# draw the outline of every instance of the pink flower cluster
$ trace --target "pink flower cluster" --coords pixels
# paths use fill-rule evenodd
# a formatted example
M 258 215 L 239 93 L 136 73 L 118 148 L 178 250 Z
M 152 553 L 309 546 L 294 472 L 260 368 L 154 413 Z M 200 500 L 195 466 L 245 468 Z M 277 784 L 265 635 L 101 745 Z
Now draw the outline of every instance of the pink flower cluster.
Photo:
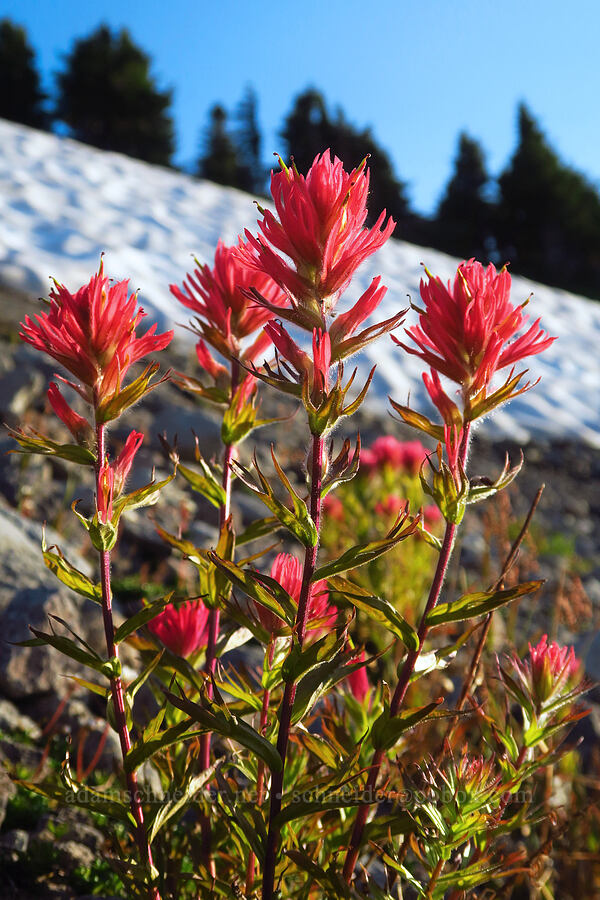
M 422 464 L 428 454 L 427 450 L 419 440 L 403 442 L 392 436 L 379 436 L 370 447 L 362 450 L 360 458 L 361 467 L 370 472 L 387 467 L 414 475 L 418 474 Z
M 471 396 L 490 384 L 493 375 L 498 371 L 512 365 L 526 357 L 543 352 L 555 339 L 546 336 L 537 319 L 520 337 L 514 337 L 528 322 L 521 306 L 516 307 L 509 301 L 511 278 L 505 267 L 499 273 L 491 263 L 486 269 L 478 262 L 472 259 L 459 265 L 453 284 L 444 285 L 440 278 L 430 276 L 428 282 L 421 280 L 420 291 L 425 307 L 419 317 L 419 324 L 406 330 L 418 348 L 408 346 L 397 341 L 407 352 L 417 355 L 436 372 L 447 377 L 461 386 L 466 397 Z
M 303 573 L 303 566 L 301 560 L 289 553 L 280 553 L 275 558 L 271 567 L 270 576 L 279 583 L 295 602 L 299 603 Z M 308 624 L 321 620 L 319 628 L 328 628 L 334 625 L 338 615 L 337 610 L 329 601 L 329 596 L 326 580 L 311 584 L 309 596 L 307 618 Z M 282 627 L 284 623 L 273 613 L 260 604 L 256 604 L 257 615 L 263 627 L 271 634 L 276 634 Z
M 277 216 L 263 209 L 263 218 L 259 225 L 261 236 L 257 237 L 248 232 L 248 258 L 261 270 L 270 274 L 292 300 L 313 304 L 315 299 L 333 298 L 324 312 L 331 312 L 336 299 L 347 286 L 357 268 L 389 238 L 396 224 L 390 218 L 384 227 L 385 210 L 371 229 L 365 227 L 369 181 L 369 173 L 364 162 L 350 173 L 346 172 L 341 161 L 336 156 L 332 162 L 330 151 L 326 150 L 321 156 L 317 156 L 306 176 L 282 164 L 281 170 L 271 174 L 271 193 L 275 204 Z M 291 260 L 292 265 L 285 261 L 279 252 Z
M 57 282 L 50 294 L 50 312 L 26 318 L 20 333 L 22 339 L 55 359 L 82 383 L 70 384 L 89 402 L 96 405 L 118 391 L 127 372 L 134 363 L 149 353 L 161 350 L 171 342 L 173 330 L 157 335 L 155 323 L 143 336 L 136 336 L 136 329 L 144 315 L 143 309 L 137 307 L 137 294 L 128 295 L 128 280 L 111 284 L 100 263 L 99 272 L 74 294 L 70 293 L 65 286 Z M 66 404 L 57 387 L 53 384 L 49 398 L 52 406 L 71 431 L 81 428 L 81 419 Z
M 173 603 L 167 606 L 164 610 L 148 623 L 148 628 L 161 642 L 168 649 L 179 656 L 188 657 L 206 645 L 208 641 L 208 623 L 210 610 L 200 601 L 185 601 L 180 604 Z

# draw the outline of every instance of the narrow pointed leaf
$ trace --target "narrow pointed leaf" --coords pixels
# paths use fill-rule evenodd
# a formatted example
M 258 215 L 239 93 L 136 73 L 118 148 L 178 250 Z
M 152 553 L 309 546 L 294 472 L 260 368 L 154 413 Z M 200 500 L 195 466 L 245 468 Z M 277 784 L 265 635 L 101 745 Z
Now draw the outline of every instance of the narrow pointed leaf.
M 417 650 L 419 646 L 419 641 L 416 631 L 397 611 L 387 600 L 371 593 L 340 576 L 332 576 L 327 579 L 330 587 L 342 596 L 356 608 L 364 612 L 369 618 L 382 624 L 405 644 L 408 650 Z
M 512 588 L 489 592 L 481 592 L 465 595 L 455 602 L 440 604 L 429 613 L 426 620 L 429 627 L 452 622 L 461 621 L 486 614 L 520 597 L 534 592 L 540 588 L 544 581 L 538 580 L 523 583 Z

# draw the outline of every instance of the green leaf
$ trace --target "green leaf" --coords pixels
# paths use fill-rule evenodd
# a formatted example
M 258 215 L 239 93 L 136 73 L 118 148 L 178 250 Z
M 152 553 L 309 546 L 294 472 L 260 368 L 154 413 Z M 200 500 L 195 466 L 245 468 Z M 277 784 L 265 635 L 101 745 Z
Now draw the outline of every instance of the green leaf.
M 427 718 L 442 702 L 444 698 L 439 698 L 434 701 L 419 708 L 401 710 L 397 715 L 392 717 L 389 708 L 386 707 L 379 717 L 373 724 L 371 731 L 371 743 L 375 750 L 387 750 L 394 746 L 401 735 Z
M 241 534 L 236 536 L 236 543 L 239 546 L 272 533 L 280 526 L 279 520 L 274 516 L 259 519 L 250 524 Z
M 309 713 L 319 699 L 327 693 L 334 685 L 350 676 L 354 671 L 364 666 L 364 662 L 360 661 L 355 663 L 349 662 L 345 653 L 341 652 L 331 660 L 326 660 L 320 663 L 301 679 L 298 685 L 294 702 L 292 718 L 292 724 L 296 724 Z
M 232 650 L 242 646 L 252 639 L 253 635 L 252 631 L 244 627 L 233 630 L 226 634 L 222 634 L 217 642 L 215 656 L 219 658 Z
M 83 573 L 71 564 L 63 555 L 58 546 L 55 554 L 45 547 L 45 538 L 43 538 L 42 545 L 43 556 L 46 567 L 64 584 L 76 593 L 101 605 L 102 601 L 102 592 L 100 583 L 94 583 Z
M 171 546 L 180 551 L 185 558 L 190 560 L 195 565 L 200 568 L 206 567 L 206 561 L 202 555 L 203 551 L 195 546 L 192 542 L 177 537 L 171 534 L 155 523 L 155 530 L 164 541 Z
M 85 650 L 74 641 L 62 635 L 44 633 L 30 626 L 30 630 L 35 636 L 37 640 L 58 650 L 65 655 L 79 663 L 89 667 L 101 673 L 104 672 L 105 661 L 98 655 L 93 655 Z
M 388 397 L 393 408 L 400 416 L 403 421 L 412 427 L 425 433 L 439 441 L 444 441 L 444 427 L 431 422 L 428 418 L 407 406 L 396 403 L 391 397 Z
M 315 525 L 308 511 L 306 503 L 296 493 L 276 458 L 272 447 L 271 454 L 278 477 L 289 493 L 292 504 L 293 510 L 290 509 L 277 498 L 269 481 L 262 472 L 254 455 L 254 464 L 259 484 L 254 479 L 251 473 L 239 463 L 235 462 L 232 466 L 237 476 L 273 513 L 282 524 L 306 547 L 315 547 L 318 537 Z
M 154 481 L 128 494 L 122 495 L 113 505 L 114 512 L 112 522 L 115 526 L 124 510 L 133 510 L 138 508 L 151 506 L 156 504 L 159 498 L 161 490 L 175 478 L 175 470 L 173 474 L 158 482 Z
M 160 750 L 179 742 L 195 737 L 206 732 L 206 728 L 196 729 L 190 729 L 191 722 L 189 719 L 168 728 L 156 737 L 136 744 L 130 750 L 124 760 L 124 767 L 126 772 L 133 772 L 144 762 Z
M 282 667 L 282 678 L 288 683 L 295 683 L 303 676 L 315 669 L 320 663 L 334 659 L 346 643 L 346 634 L 338 638 L 334 630 L 303 649 L 298 643 L 294 643 Z
M 117 388 L 113 394 L 104 399 L 96 410 L 95 416 L 98 424 L 107 422 L 116 418 L 127 408 L 134 404 L 146 394 L 168 379 L 168 373 L 156 382 L 150 386 L 151 379 L 155 376 L 159 369 L 159 363 L 150 363 L 136 379 L 123 389 Z
M 216 702 L 211 703 L 210 708 L 197 704 L 186 698 L 178 696 L 169 691 L 165 691 L 165 695 L 171 704 L 187 714 L 207 731 L 215 732 L 240 744 L 248 749 L 262 759 L 272 771 L 281 771 L 282 762 L 278 752 L 274 745 L 256 731 L 242 719 L 232 714 L 224 707 L 218 706 Z
M 437 625 L 464 620 L 486 614 L 506 604 L 519 597 L 535 592 L 544 583 L 543 579 L 523 583 L 512 588 L 488 592 L 481 592 L 465 595 L 455 602 L 440 604 L 429 613 L 426 620 L 428 627 L 432 627 Z
M 197 775 L 188 774 L 183 783 L 171 792 L 174 797 L 158 807 L 154 814 L 147 818 L 148 840 L 151 845 L 162 827 L 180 811 L 186 807 L 193 801 L 195 796 L 211 779 L 214 775 L 214 769 L 211 767 Z
M 330 810 L 354 807 L 372 804 L 374 800 L 372 794 L 358 793 L 354 790 L 338 795 L 327 794 L 320 798 L 296 800 L 284 807 L 275 819 L 276 825 L 280 827 L 292 820 L 317 813 L 323 813 Z
M 81 465 L 90 466 L 95 465 L 96 457 L 88 448 L 73 444 L 60 444 L 45 437 L 35 430 L 31 429 L 32 434 L 27 434 L 21 430 L 15 430 L 9 429 L 10 435 L 19 445 L 21 449 L 15 449 L 10 452 L 58 457 Z
M 368 563 L 387 552 L 397 544 L 417 531 L 417 520 L 408 520 L 408 526 L 404 527 L 407 520 L 407 513 L 399 518 L 385 538 L 375 541 L 357 545 L 349 549 L 337 559 L 318 568 L 312 578 L 312 582 L 330 578 L 330 576 L 342 573 Z
M 114 640 L 117 644 L 121 642 L 131 634 L 153 619 L 158 615 L 171 603 L 173 596 L 173 591 L 167 595 L 144 606 L 137 612 L 120 625 L 116 631 L 114 636 Z
M 405 644 L 408 650 L 417 650 L 419 646 L 418 635 L 411 625 L 406 621 L 388 601 L 371 593 L 340 576 L 331 576 L 327 579 L 331 588 L 342 596 L 356 608 L 366 613 L 369 618 L 382 624 Z
M 215 553 L 209 551 L 208 556 L 215 566 L 225 574 L 233 586 L 242 589 L 246 595 L 272 612 L 293 628 L 295 623 L 296 609 L 292 600 L 274 580 L 264 576 L 260 576 L 251 570 L 242 569 L 232 562 L 222 559 Z M 278 588 L 277 597 L 260 582 L 267 582 L 271 588 L 274 584 Z
M 201 456 L 198 456 L 198 462 L 202 470 L 202 474 L 195 472 L 187 467 L 179 464 L 178 470 L 188 482 L 194 491 L 198 492 L 214 506 L 218 509 L 225 505 L 226 499 L 225 492 L 222 486 L 215 477 L 209 467 Z

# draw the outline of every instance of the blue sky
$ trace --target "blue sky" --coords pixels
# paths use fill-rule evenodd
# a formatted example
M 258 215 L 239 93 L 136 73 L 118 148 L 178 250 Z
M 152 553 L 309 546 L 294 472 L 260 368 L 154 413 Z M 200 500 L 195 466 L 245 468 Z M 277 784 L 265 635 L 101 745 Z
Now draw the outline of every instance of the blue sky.
M 26 26 L 47 86 L 75 38 L 87 35 L 103 21 L 115 28 L 127 26 L 136 42 L 153 58 L 153 71 L 160 87 L 173 87 L 178 163 L 189 163 L 197 156 L 200 132 L 215 101 L 233 111 L 249 82 L 258 93 L 264 157 L 283 148 L 277 132 L 294 96 L 310 85 L 322 90 L 331 106 L 340 105 L 350 120 L 359 127 L 371 126 L 378 141 L 390 153 L 398 175 L 407 182 L 411 202 L 420 212 L 432 211 L 449 176 L 459 131 L 463 128 L 482 142 L 492 174 L 503 168 L 515 145 L 516 103 L 525 100 L 562 158 L 600 184 L 600 66 L 599 62 L 600 4 L 591 0 L 481 0 L 308 0 L 269 2 L 260 0 L 9 0 L 0 0 L 0 14 Z

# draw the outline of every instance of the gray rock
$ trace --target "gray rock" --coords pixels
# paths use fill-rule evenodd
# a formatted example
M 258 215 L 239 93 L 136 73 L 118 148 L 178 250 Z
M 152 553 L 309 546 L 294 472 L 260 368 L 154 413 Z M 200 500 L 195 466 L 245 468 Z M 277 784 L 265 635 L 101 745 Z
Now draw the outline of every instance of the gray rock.
M 24 519 L 12 510 L 0 508 L 0 631 L 3 639 L 0 645 L 0 694 L 17 700 L 45 693 L 63 697 L 71 684 L 62 674 L 90 674 L 79 663 L 61 656 L 51 647 L 17 647 L 12 643 L 30 638 L 29 625 L 48 632 L 48 614 L 52 613 L 67 621 L 72 629 L 100 651 L 103 641 L 103 632 L 100 612 L 91 602 L 69 591 L 60 584 L 45 566 L 40 549 L 41 525 Z M 85 571 L 86 565 L 76 554 L 64 548 L 72 562 Z M 64 543 L 49 530 L 47 537 L 49 545 L 54 541 Z M 61 626 L 55 623 L 56 631 L 62 631 Z
M 0 763 L 0 827 L 4 821 L 7 807 L 9 800 L 13 797 L 16 792 L 16 788 L 9 776 Z
M 7 832 L 0 835 L 0 855 L 15 857 L 26 852 L 29 844 L 29 833 L 21 829 L 15 829 Z
M 182 460 L 194 460 L 195 444 L 194 431 L 198 438 L 200 451 L 206 459 L 221 452 L 221 422 L 220 418 L 208 410 L 197 408 L 191 409 L 174 405 L 161 408 L 154 417 L 151 439 L 156 435 L 166 433 L 167 440 L 172 444 L 176 433 L 177 437 L 177 448 Z
M 91 866 L 96 858 L 96 853 L 84 844 L 74 840 L 70 840 L 59 843 L 58 847 L 61 864 L 68 870 L 72 870 L 81 867 L 87 868 Z
M 11 735 L 18 731 L 26 734 L 33 740 L 38 740 L 41 735 L 41 730 L 35 721 L 28 716 L 21 713 L 17 707 L 8 700 L 0 698 L 0 730 Z

